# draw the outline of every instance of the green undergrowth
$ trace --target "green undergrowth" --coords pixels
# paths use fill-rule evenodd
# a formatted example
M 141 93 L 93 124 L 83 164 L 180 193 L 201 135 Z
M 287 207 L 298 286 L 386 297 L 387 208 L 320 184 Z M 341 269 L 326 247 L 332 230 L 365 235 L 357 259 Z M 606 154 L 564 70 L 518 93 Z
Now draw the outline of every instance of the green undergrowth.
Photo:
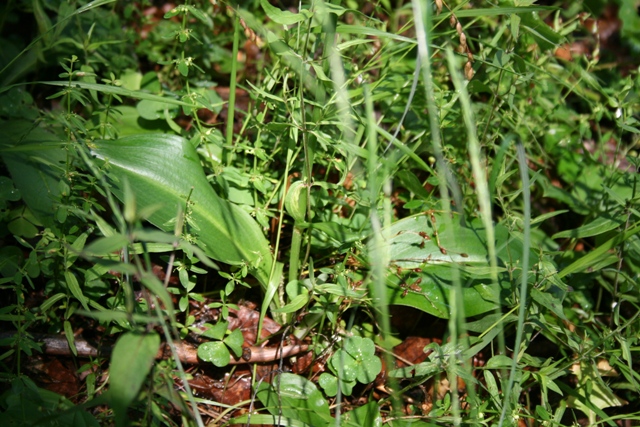
M 581 425 L 632 425 L 640 420 L 639 336 L 640 214 L 638 208 L 639 62 L 632 1 L 543 2 L 510 0 L 495 2 L 284 2 L 252 1 L 239 4 L 195 0 L 173 5 L 149 1 L 17 0 L 4 3 L 0 20 L 0 301 L 0 367 L 0 417 L 5 425 L 284 425 L 288 426 Z M 268 377 L 253 369 L 249 399 L 229 405 L 196 396 L 189 385 L 196 372 L 181 361 L 173 343 L 196 341 L 201 365 L 234 372 L 231 362 L 246 356 L 242 331 L 231 327 L 233 315 L 248 300 L 259 308 L 257 337 L 272 318 L 286 329 L 275 339 L 286 344 L 294 338 L 309 346 L 315 362 L 298 371 L 282 359 Z M 43 334 L 63 335 L 81 385 L 74 394 L 63 396 L 48 389 L 32 366 L 44 349 Z M 430 339 L 425 361 L 409 366 L 397 362 L 392 349 L 412 335 Z M 89 340 L 113 344 L 111 355 L 78 356 L 79 333 Z M 622 27 L 613 38 L 598 30 L 619 17 Z M 163 342 L 171 345 L 164 360 L 154 359 Z M 196 306 L 217 314 L 203 321 Z

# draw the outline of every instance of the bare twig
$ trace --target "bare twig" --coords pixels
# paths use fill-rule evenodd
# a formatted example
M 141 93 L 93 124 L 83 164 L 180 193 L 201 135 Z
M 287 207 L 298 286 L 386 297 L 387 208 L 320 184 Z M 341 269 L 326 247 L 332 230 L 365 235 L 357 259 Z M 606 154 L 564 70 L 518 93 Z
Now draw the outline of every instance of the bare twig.
M 243 356 L 239 358 L 231 357 L 230 365 L 275 362 L 284 357 L 290 357 L 309 350 L 309 346 L 305 344 L 295 344 L 272 348 L 253 346 L 243 348 Z M 65 336 L 38 334 L 33 334 L 33 339 L 43 345 L 42 351 L 47 354 L 54 355 L 71 356 L 72 352 Z M 110 354 L 113 346 L 104 346 L 94 345 L 86 340 L 75 338 L 75 345 L 78 357 L 91 357 L 106 356 Z M 193 364 L 204 363 L 197 357 L 197 348 L 188 343 L 176 341 L 174 345 L 180 361 L 184 363 Z M 167 343 L 163 343 L 156 355 L 156 359 L 165 359 L 170 357 L 171 351 Z M 0 340 L 14 337 L 17 332 L 2 332 L 0 336 Z

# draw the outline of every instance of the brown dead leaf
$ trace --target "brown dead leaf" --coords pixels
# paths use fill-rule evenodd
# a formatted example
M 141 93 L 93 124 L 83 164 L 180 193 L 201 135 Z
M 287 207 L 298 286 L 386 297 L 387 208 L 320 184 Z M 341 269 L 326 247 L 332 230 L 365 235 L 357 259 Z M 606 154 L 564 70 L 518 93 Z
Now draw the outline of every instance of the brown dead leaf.
M 32 358 L 27 368 L 39 377 L 39 384 L 46 389 L 69 398 L 78 394 L 80 390 L 80 382 L 73 368 L 68 360 L 64 363 L 58 358 L 46 359 Z
M 249 346 L 255 345 L 257 341 L 256 339 L 260 315 L 258 311 L 249 308 L 245 306 L 241 305 L 238 310 L 229 308 L 230 315 L 228 319 L 230 330 L 240 329 L 243 335 L 246 344 Z M 264 340 L 280 331 L 281 327 L 278 323 L 269 318 L 264 317 L 260 338 L 260 342 Z

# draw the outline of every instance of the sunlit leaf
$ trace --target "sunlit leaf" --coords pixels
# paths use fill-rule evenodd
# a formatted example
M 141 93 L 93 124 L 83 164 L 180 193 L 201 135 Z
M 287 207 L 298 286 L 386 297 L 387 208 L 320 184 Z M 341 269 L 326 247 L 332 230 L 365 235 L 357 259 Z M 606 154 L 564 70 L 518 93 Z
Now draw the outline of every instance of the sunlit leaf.
M 223 367 L 228 365 L 231 359 L 229 350 L 223 342 L 217 341 L 203 343 L 198 346 L 198 357 L 204 361 L 213 363 L 216 367 Z
M 195 149 L 190 143 L 181 137 L 161 134 L 131 136 L 117 140 L 97 141 L 92 148 L 93 153 L 108 163 L 110 173 L 118 178 L 114 188 L 115 195 L 122 199 L 123 195 L 122 181 L 127 178 L 134 192 L 139 209 L 162 202 L 162 207 L 154 212 L 147 220 L 165 231 L 173 231 L 173 223 L 179 208 L 187 208 L 185 232 L 194 237 L 197 243 L 210 258 L 234 265 L 247 265 L 251 267 L 250 271 L 266 287 L 273 259 L 269 246 L 258 224 L 247 212 L 221 198 L 214 192 L 206 178 Z

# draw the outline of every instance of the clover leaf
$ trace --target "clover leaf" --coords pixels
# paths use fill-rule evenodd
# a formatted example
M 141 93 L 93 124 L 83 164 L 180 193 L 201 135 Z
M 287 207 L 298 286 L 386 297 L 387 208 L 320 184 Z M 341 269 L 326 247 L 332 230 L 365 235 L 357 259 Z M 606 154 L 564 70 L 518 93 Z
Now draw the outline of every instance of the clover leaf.
M 320 376 L 319 382 L 329 397 L 335 395 L 339 384 L 343 394 L 350 395 L 357 381 L 364 384 L 372 383 L 382 368 L 381 361 L 375 354 L 375 346 L 372 340 L 365 338 L 355 336 L 346 338 L 343 348 L 336 351 L 331 358 L 329 364 L 329 368 L 336 376 L 326 373 Z
M 204 361 L 212 362 L 216 367 L 223 367 L 229 364 L 231 360 L 231 354 L 229 348 L 239 358 L 242 354 L 242 347 L 244 339 L 240 329 L 236 329 L 229 333 L 226 329 L 226 321 L 223 324 L 225 331 L 221 327 L 215 326 L 207 330 L 202 335 L 222 341 L 216 341 L 206 342 L 200 345 L 197 351 L 198 357 Z M 228 336 L 224 337 L 225 332 Z
M 326 395 L 332 397 L 337 394 L 338 386 L 339 385 L 343 395 L 348 396 L 352 395 L 352 388 L 356 385 L 356 381 L 347 381 L 343 379 L 339 379 L 335 376 L 329 373 L 324 373 L 320 375 L 318 381 L 319 385 L 325 390 Z

